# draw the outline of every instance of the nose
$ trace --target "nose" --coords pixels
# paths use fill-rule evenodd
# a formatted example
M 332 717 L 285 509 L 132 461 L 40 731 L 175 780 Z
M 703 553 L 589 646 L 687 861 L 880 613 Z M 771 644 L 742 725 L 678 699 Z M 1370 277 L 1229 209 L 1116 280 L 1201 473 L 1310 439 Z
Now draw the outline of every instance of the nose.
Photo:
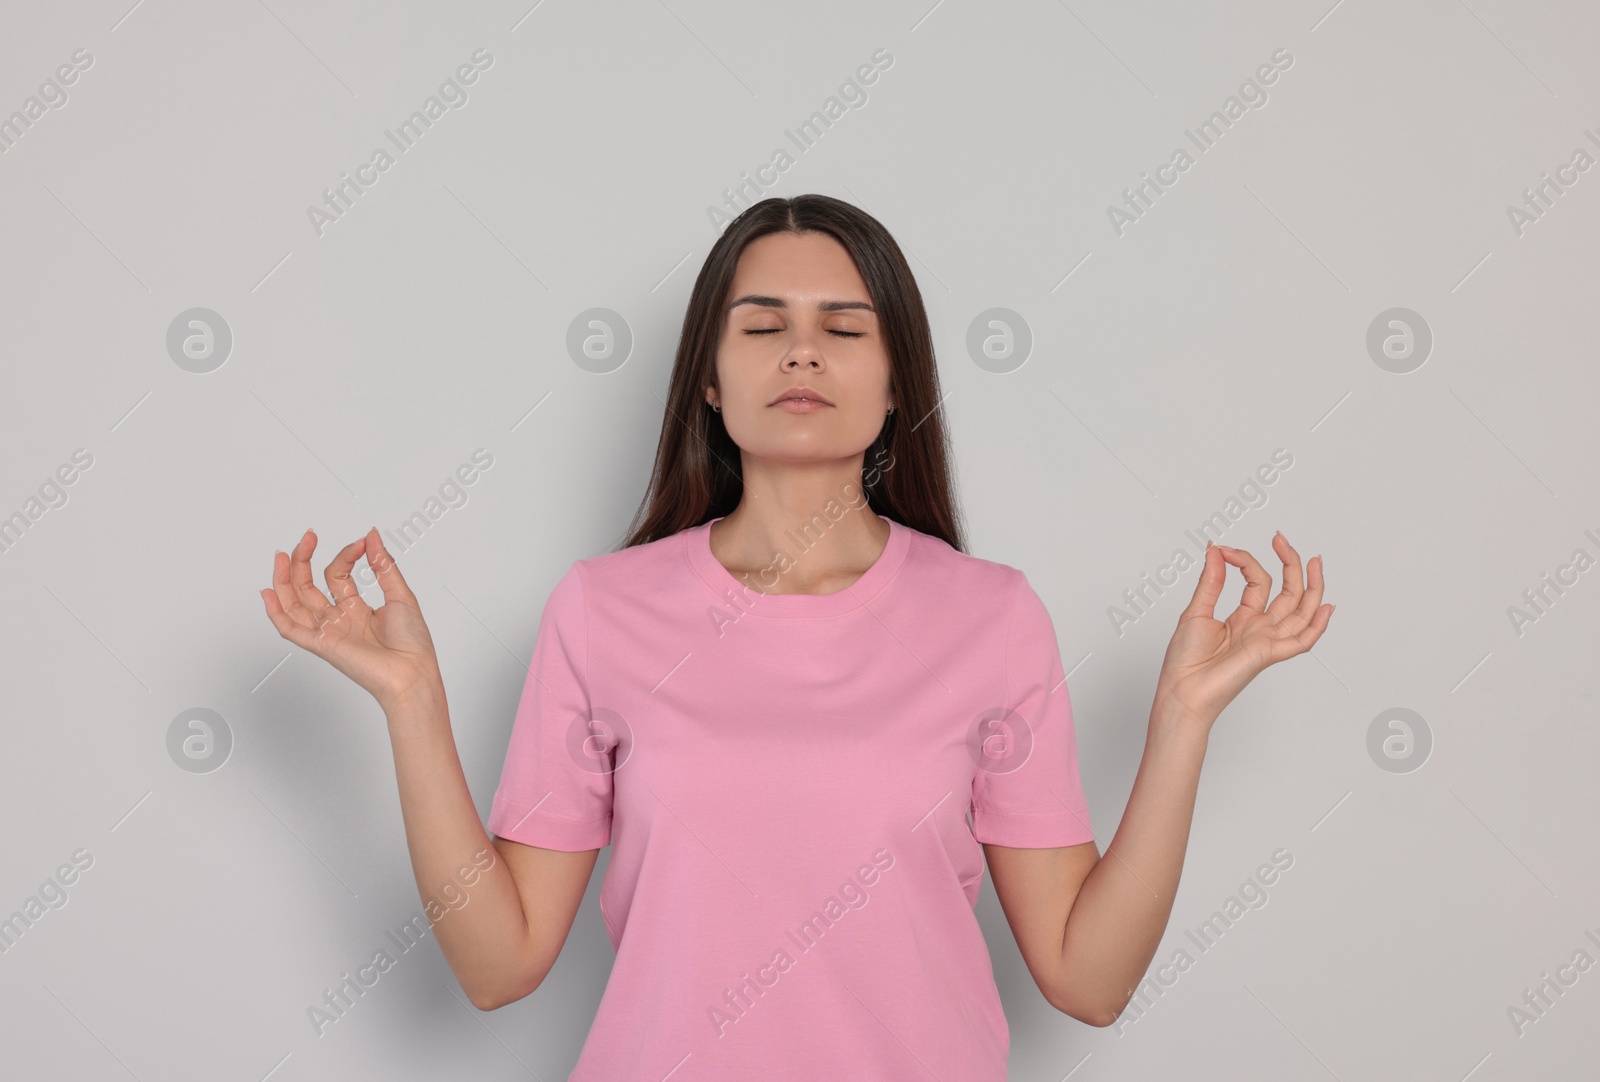
M 813 370 L 821 369 L 822 365 L 821 351 L 810 331 L 801 330 L 793 337 L 791 346 L 784 356 L 782 364 L 786 371 L 792 371 L 803 365 Z

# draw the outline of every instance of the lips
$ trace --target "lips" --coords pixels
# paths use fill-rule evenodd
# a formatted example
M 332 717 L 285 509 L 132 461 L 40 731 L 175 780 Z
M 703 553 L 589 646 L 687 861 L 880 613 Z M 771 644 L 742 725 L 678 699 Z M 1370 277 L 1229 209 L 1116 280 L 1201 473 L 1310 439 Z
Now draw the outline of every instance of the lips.
M 824 405 L 832 405 L 831 401 L 827 399 L 815 390 L 805 387 L 799 387 L 788 390 L 770 405 L 776 405 L 782 401 L 804 399 Z

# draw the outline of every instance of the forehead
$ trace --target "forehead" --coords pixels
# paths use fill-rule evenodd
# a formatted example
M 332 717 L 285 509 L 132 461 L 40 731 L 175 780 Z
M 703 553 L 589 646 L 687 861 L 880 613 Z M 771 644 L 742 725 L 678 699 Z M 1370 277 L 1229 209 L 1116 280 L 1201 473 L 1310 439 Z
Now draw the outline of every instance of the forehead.
M 814 308 L 821 301 L 845 301 L 871 303 L 866 285 L 848 252 L 836 239 L 825 233 L 772 233 L 756 239 L 746 246 L 739 258 L 729 295 L 730 302 L 751 293 L 782 300 L 790 307 Z

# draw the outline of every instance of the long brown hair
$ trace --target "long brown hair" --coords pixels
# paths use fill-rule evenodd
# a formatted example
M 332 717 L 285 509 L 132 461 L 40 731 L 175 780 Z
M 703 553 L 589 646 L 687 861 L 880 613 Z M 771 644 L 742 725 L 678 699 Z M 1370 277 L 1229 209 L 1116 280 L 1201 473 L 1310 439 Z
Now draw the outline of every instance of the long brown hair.
M 705 402 L 703 387 L 716 384 L 716 360 L 723 324 L 723 309 L 742 250 L 753 240 L 773 232 L 824 232 L 838 241 L 852 257 L 877 312 L 890 364 L 890 394 L 896 407 L 865 454 L 862 487 L 874 512 L 966 551 L 953 501 L 948 441 L 930 329 L 920 291 L 899 246 L 878 220 L 849 203 L 822 194 L 804 194 L 791 198 L 767 198 L 751 206 L 729 223 L 706 257 L 691 291 L 676 353 L 650 485 L 621 548 L 647 543 L 728 514 L 739 505 L 743 489 L 740 449 L 727 432 L 721 416 Z

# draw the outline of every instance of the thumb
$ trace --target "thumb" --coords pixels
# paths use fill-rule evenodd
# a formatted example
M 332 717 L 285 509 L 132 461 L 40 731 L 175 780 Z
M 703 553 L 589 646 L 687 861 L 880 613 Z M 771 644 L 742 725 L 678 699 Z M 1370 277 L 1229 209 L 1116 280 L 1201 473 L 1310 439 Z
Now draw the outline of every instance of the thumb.
M 369 565 L 373 568 L 386 602 L 401 601 L 415 605 L 416 597 L 407 584 L 397 565 L 384 544 L 378 530 L 374 525 L 367 535 L 367 556 Z

